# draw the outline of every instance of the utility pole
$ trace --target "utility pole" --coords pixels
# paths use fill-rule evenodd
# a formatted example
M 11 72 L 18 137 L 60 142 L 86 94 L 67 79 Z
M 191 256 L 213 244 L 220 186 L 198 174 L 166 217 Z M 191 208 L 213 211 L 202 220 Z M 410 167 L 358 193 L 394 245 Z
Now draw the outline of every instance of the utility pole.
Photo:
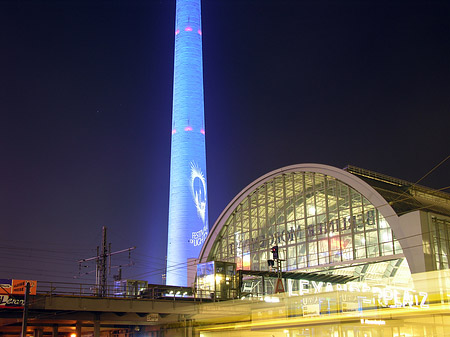
M 106 233 L 107 229 L 104 225 L 102 228 L 102 252 L 100 260 L 100 294 L 101 298 L 106 296 L 107 284 L 107 266 L 106 261 L 108 254 L 106 239 Z
M 97 256 L 86 259 L 79 260 L 78 262 L 81 266 L 81 263 L 88 262 L 96 259 L 96 292 L 99 297 L 104 297 L 108 295 L 107 275 L 108 269 L 111 268 L 111 256 L 117 254 L 130 251 L 136 249 L 136 247 L 133 247 L 115 252 L 111 252 L 111 244 L 108 245 L 107 240 L 107 229 L 104 225 L 102 228 L 102 238 L 101 251 L 99 246 L 97 246 Z M 108 267 L 108 257 L 109 259 L 109 268 Z
M 26 337 L 27 326 L 28 314 L 29 299 L 30 287 L 30 283 L 26 281 L 26 285 L 24 299 L 24 304 L 23 317 L 22 324 L 21 337 Z

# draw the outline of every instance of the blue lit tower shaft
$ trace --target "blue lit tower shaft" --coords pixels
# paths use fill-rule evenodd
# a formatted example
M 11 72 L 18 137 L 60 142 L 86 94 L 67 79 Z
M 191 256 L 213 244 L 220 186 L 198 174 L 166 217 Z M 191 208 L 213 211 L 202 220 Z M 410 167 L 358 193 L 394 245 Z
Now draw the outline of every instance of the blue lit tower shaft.
M 201 0 L 176 0 L 174 80 L 170 179 L 169 210 L 167 258 L 166 285 L 188 286 L 187 281 L 187 258 L 197 258 L 203 243 L 208 233 L 208 214 L 206 172 L 206 160 L 204 114 L 202 51 L 201 10 Z

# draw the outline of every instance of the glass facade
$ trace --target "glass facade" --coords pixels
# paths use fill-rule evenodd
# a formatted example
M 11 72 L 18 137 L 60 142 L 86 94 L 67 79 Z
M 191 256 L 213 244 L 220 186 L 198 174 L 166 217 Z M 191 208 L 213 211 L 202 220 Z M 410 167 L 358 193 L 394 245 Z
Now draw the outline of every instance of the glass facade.
M 408 264 L 402 256 L 402 249 L 394 237 L 388 222 L 368 200 L 355 189 L 331 176 L 314 172 L 292 172 L 281 174 L 266 182 L 253 191 L 237 206 L 226 221 L 212 247 L 207 260 L 234 262 L 238 269 L 264 271 L 269 269 L 267 260 L 272 258 L 270 248 L 278 244 L 280 259 L 284 259 L 282 267 L 283 271 L 300 270 L 318 270 L 331 269 L 334 273 L 349 274 L 363 278 L 381 278 L 395 275 L 396 271 Z
M 197 296 L 199 297 L 223 300 L 236 298 L 237 292 L 236 265 L 233 263 L 229 263 L 217 261 L 211 261 L 197 265 L 197 276 L 196 280 Z

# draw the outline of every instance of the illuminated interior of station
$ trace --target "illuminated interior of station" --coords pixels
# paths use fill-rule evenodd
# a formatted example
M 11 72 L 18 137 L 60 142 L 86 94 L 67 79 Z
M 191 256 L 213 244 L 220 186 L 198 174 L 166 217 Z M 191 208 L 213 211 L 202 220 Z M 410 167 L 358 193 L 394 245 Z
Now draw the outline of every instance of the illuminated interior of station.
M 228 321 L 215 320 L 213 324 L 204 323 L 198 329 L 202 337 L 223 336 L 236 336 L 257 337 L 262 336 L 279 337 L 322 336 L 344 337 L 419 336 L 447 336 L 450 329 L 450 270 L 413 274 L 410 284 L 399 286 L 393 280 L 350 282 L 344 285 L 328 284 L 321 282 L 309 282 L 302 279 L 300 288 L 297 292 L 290 289 L 284 293 L 232 300 L 232 304 L 226 301 L 225 313 L 231 306 L 236 312 L 240 306 L 248 315 L 228 317 Z

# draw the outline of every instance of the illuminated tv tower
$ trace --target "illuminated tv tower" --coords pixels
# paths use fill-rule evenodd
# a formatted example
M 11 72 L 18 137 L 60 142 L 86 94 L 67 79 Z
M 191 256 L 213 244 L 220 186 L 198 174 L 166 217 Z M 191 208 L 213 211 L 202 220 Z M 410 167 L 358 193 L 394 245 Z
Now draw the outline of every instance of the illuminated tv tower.
M 208 233 L 208 214 L 206 168 L 203 85 L 202 50 L 201 9 L 201 0 L 176 0 L 174 76 L 171 151 L 170 182 L 167 260 L 166 285 L 190 286 L 187 282 L 187 259 L 197 257 Z

